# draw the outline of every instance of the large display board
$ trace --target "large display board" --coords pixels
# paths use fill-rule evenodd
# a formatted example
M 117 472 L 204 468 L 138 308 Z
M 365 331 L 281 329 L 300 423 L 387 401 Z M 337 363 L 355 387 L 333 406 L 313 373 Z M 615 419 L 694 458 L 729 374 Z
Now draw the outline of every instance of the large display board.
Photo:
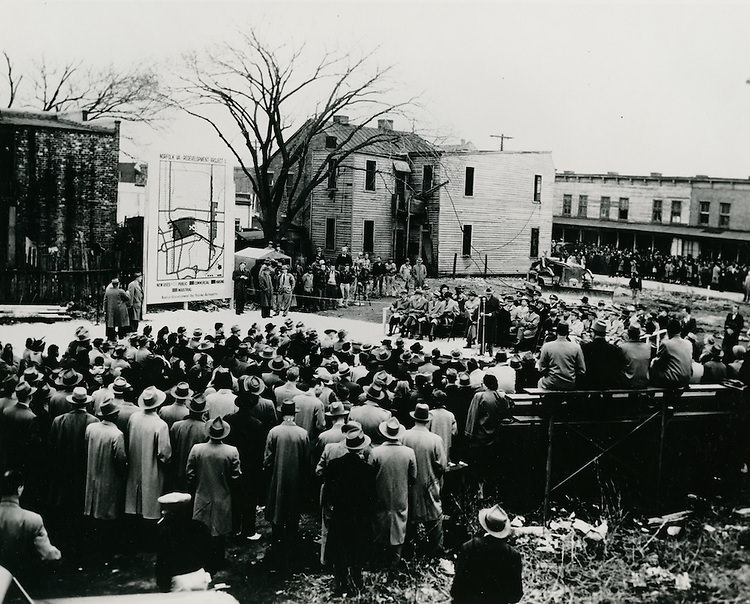
M 163 153 L 155 161 L 154 169 L 149 167 L 149 209 L 146 222 L 145 295 L 147 304 L 228 298 L 232 296 L 231 272 L 233 268 L 234 236 L 233 205 L 234 195 L 232 174 L 223 158 Z

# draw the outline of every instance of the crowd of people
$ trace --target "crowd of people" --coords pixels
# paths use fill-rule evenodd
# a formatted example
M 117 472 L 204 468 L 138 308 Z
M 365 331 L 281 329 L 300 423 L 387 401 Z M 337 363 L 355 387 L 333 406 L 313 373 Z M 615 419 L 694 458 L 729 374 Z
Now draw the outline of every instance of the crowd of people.
M 615 246 L 565 243 L 558 245 L 553 242 L 553 248 L 557 249 L 563 260 L 582 265 L 599 274 L 630 277 L 635 273 L 644 278 L 669 283 L 675 283 L 702 287 L 720 291 L 743 292 L 746 303 L 750 298 L 750 266 L 737 261 L 688 255 L 672 255 L 653 249 L 623 250 Z
M 354 258 L 347 247 L 343 247 L 333 262 L 327 261 L 322 249 L 318 247 L 314 256 L 307 260 L 299 258 L 293 266 L 280 260 L 260 260 L 249 271 L 245 262 L 240 263 L 233 274 L 235 306 L 236 314 L 242 314 L 248 301 L 253 301 L 260 306 L 263 319 L 273 314 L 286 316 L 292 307 L 305 311 L 314 311 L 338 308 L 368 301 L 373 298 L 392 297 L 401 289 L 423 288 L 427 277 L 427 269 L 422 259 L 418 257 L 413 263 L 407 258 L 399 267 L 391 257 L 385 260 L 380 256 L 371 258 L 369 253 L 361 252 Z
M 38 572 L 31 559 L 75 558 L 83 549 L 113 554 L 121 547 L 156 547 L 158 586 L 163 589 L 222 569 L 227 538 L 251 542 L 261 539 L 255 516 L 261 507 L 271 528 L 269 561 L 277 568 L 293 566 L 301 514 L 313 514 L 321 519 L 320 562 L 333 570 L 337 593 L 361 589 L 364 565 L 397 566 L 405 554 L 443 555 L 443 490 L 446 473 L 463 459 L 487 496 L 498 493 L 495 472 L 500 425 L 511 409 L 504 392 L 514 391 L 516 376 L 504 352 L 483 366 L 456 350 L 444 357 L 439 350 L 426 351 L 418 341 L 407 347 L 402 337 L 388 338 L 376 345 L 351 339 L 345 331 L 330 330 L 320 333 L 288 318 L 281 324 L 253 324 L 248 330 L 216 324 L 213 331 L 163 328 L 154 334 L 149 324 L 121 339 L 93 338 L 84 325 L 62 352 L 42 339 L 29 338 L 20 356 L 6 345 L 0 364 L 0 463 L 3 473 L 0 513 L 0 564 L 22 576 Z M 493 602 L 493 593 L 512 593 L 520 599 L 520 558 L 509 546 L 498 544 L 493 550 L 505 552 L 510 565 L 502 581 L 487 566 L 458 563 L 456 599 L 481 591 Z M 483 539 L 505 539 L 509 520 L 501 508 L 485 510 L 479 519 L 487 533 L 477 542 L 466 544 L 466 557 L 476 556 Z

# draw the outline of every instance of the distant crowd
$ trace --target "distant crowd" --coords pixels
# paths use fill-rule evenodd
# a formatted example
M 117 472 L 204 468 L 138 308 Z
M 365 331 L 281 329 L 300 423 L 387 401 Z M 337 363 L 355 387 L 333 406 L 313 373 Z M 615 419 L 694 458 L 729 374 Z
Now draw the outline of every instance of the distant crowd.
M 649 248 L 634 250 L 619 249 L 614 246 L 599 246 L 584 244 L 567 244 L 559 246 L 559 252 L 564 260 L 583 265 L 595 273 L 613 276 L 622 276 L 631 277 L 634 272 L 643 278 L 670 283 L 676 283 L 725 291 L 744 292 L 746 302 L 750 297 L 750 267 L 738 262 L 713 258 L 669 255 Z

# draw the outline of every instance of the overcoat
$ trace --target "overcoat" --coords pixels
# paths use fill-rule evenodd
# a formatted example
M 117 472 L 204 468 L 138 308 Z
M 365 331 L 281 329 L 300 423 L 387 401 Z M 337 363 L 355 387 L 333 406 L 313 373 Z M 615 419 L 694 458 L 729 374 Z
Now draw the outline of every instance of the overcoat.
M 129 301 L 130 311 L 132 315 L 132 318 L 139 321 L 143 319 L 143 303 L 144 295 L 141 283 L 136 280 L 134 280 L 129 283 L 127 293 L 129 297 Z
M 258 275 L 259 295 L 259 305 L 262 307 L 271 307 L 273 303 L 273 283 L 270 271 L 266 270 L 262 270 Z
M 426 425 L 417 423 L 414 427 L 404 433 L 403 443 L 414 451 L 416 462 L 416 482 L 410 490 L 409 505 L 409 514 L 414 521 L 424 521 L 442 519 L 441 489 L 441 480 L 447 465 L 447 460 L 442 438 L 428 430 Z
M 125 513 L 139 515 L 146 519 L 160 519 L 160 506 L 157 500 L 163 493 L 165 474 L 165 465 L 170 461 L 172 452 L 167 424 L 154 412 L 139 411 L 132 415 L 129 422 L 128 455 L 129 461 Z
M 172 452 L 172 470 L 173 488 L 181 492 L 186 492 L 188 487 L 186 470 L 188 457 L 194 445 L 205 442 L 207 438 L 206 433 L 206 423 L 201 419 L 189 417 L 173 424 L 170 429 Z
M 128 306 L 130 298 L 127 292 L 117 287 L 109 287 L 106 289 L 104 299 L 104 313 L 107 327 L 122 327 L 129 326 L 130 322 L 128 311 Z
M 310 468 L 310 446 L 307 431 L 286 419 L 282 424 L 271 429 L 267 437 L 264 458 L 264 469 L 271 474 L 266 509 L 266 519 L 275 524 L 282 524 L 293 520 L 299 516 L 302 504 L 302 494 L 306 477 Z
M 409 509 L 409 490 L 416 480 L 416 458 L 413 450 L 397 442 L 387 441 L 383 445 L 374 448 L 370 456 L 370 462 L 376 470 L 376 507 L 374 527 L 374 538 L 376 542 L 386 545 L 400 545 L 404 543 Z
M 193 446 L 187 461 L 187 477 L 190 488 L 195 491 L 193 514 L 193 519 L 199 521 L 209 528 L 211 536 L 224 536 L 232 532 L 232 503 L 230 482 L 240 476 L 240 458 L 237 448 L 217 441 L 211 441 Z
M 53 480 L 53 505 L 62 513 L 69 513 L 79 516 L 83 514 L 83 507 L 85 490 L 87 458 L 85 434 L 87 426 L 98 421 L 94 416 L 88 413 L 83 409 L 75 409 L 54 419 L 51 427 L 50 438 L 53 468 L 52 476 Z
M 124 486 L 126 477 L 127 461 L 123 434 L 115 424 L 108 421 L 93 423 L 86 428 L 87 466 L 84 514 L 100 520 L 113 520 L 121 517 L 123 506 Z

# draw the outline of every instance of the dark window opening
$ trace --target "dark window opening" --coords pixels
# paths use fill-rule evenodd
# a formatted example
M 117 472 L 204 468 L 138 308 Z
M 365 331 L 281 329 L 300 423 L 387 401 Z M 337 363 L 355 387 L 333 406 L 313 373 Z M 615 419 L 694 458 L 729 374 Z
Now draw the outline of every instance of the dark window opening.
M 372 254 L 374 250 L 374 220 L 365 220 L 363 226 L 363 252 Z
M 325 250 L 336 250 L 335 240 L 336 241 L 336 218 L 326 218 L 325 243 Z
M 542 178 L 542 175 L 535 175 L 534 180 L 534 186 L 533 201 L 536 203 L 541 203 Z
M 368 160 L 366 163 L 365 186 L 365 190 L 370 191 L 375 191 L 376 187 L 376 161 Z
M 465 224 L 463 227 L 462 250 L 462 256 L 471 256 L 472 248 L 472 225 Z
M 474 167 L 466 167 L 465 174 L 465 196 L 473 196 L 474 192 Z
M 422 191 L 425 192 L 429 190 L 433 187 L 433 165 L 424 165 L 423 170 Z
M 530 258 L 537 258 L 539 255 L 539 228 L 533 227 L 531 229 L 530 252 Z

